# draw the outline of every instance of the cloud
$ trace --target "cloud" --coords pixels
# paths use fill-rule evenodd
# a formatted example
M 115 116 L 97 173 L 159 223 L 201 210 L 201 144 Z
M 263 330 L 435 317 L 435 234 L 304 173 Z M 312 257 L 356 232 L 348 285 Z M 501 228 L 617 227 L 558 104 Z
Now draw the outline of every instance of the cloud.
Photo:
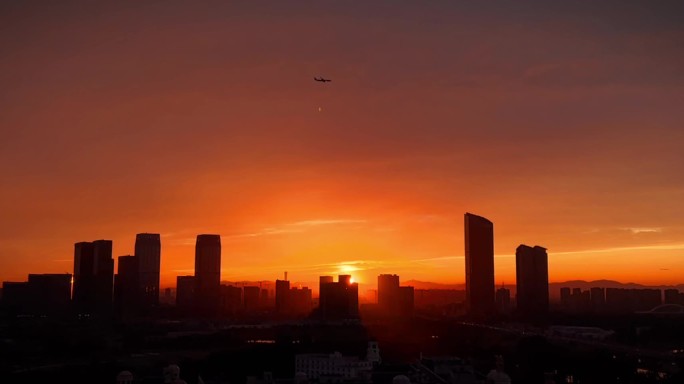
M 549 252 L 549 254 L 556 255 L 571 255 L 593 253 L 608 253 L 629 251 L 652 250 L 684 250 L 684 242 L 679 244 L 661 244 L 647 245 L 628 247 L 618 247 L 597 249 L 583 250 L 574 251 L 554 252 Z
M 265 228 L 260 231 L 249 233 L 238 234 L 222 236 L 227 239 L 244 238 L 264 236 L 275 235 L 289 233 L 299 233 L 304 232 L 304 230 L 281 228 L 275 228 L 271 227 L 269 228 Z
M 662 228 L 654 227 L 630 227 L 626 228 L 621 228 L 622 230 L 629 231 L 633 234 L 648 233 L 660 233 L 662 232 Z
M 308 220 L 296 222 L 287 225 L 294 226 L 311 226 L 332 225 L 355 224 L 366 223 L 366 220 L 350 219 L 317 219 L 313 220 Z

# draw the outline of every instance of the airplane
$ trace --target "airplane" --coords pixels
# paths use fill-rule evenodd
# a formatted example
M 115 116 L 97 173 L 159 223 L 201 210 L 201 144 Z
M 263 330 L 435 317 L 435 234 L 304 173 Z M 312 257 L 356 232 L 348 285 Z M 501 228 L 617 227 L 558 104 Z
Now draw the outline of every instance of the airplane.
M 314 80 L 320 82 L 331 82 L 331 80 L 330 79 L 326 79 L 322 77 L 318 78 L 314 77 Z

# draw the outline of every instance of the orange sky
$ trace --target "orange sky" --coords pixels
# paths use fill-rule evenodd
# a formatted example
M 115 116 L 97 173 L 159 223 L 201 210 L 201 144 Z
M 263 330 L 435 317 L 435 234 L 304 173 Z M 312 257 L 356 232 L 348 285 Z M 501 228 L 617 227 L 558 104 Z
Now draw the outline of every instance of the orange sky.
M 41 2 L 30 5 L 5 1 L 0 11 L 0 280 L 24 280 L 28 273 L 72 272 L 73 242 L 112 238 L 115 256 L 131 253 L 136 232 L 162 233 L 162 284 L 172 284 L 176 275 L 193 273 L 194 237 L 199 233 L 222 234 L 224 279 L 274 279 L 287 270 L 293 281 L 316 281 L 318 275 L 351 271 L 362 282 L 372 283 L 378 273 L 399 273 L 401 278 L 445 282 L 464 281 L 463 214 L 467 211 L 490 218 L 495 224 L 496 281 L 514 282 L 514 251 L 519 243 L 548 247 L 551 281 L 603 278 L 652 284 L 684 283 L 684 87 L 684 8 L 681 2 L 607 1 L 600 4 L 550 4 L 541 0 L 495 5 L 435 1 L 427 5 L 403 1 L 380 1 L 362 5 L 339 2 L 210 2 L 199 5 L 174 0 L 149 4 L 118 2 L 113 5 Z M 314 83 L 313 76 L 333 78 L 332 83 Z

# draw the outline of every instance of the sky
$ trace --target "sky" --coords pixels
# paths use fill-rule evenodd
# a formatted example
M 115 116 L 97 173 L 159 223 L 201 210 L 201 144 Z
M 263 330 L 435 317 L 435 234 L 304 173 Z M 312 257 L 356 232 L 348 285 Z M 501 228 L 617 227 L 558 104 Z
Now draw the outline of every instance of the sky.
M 154 232 L 162 235 L 162 286 L 173 286 L 177 275 L 193 274 L 195 236 L 203 232 L 222 235 L 222 280 L 275 280 L 286 270 L 293 281 L 317 281 L 318 275 L 351 273 L 357 281 L 371 285 L 380 273 L 398 273 L 403 281 L 465 282 L 463 216 L 468 211 L 494 221 L 496 283 L 515 281 L 515 249 L 520 243 L 548 248 L 550 281 L 609 279 L 647 284 L 684 283 L 684 3 L 680 1 L 522 1 L 510 2 L 430 1 L 214 1 L 190 1 L 100 2 L 0 2 L 0 281 L 23 281 L 29 273 L 73 273 L 73 243 L 101 239 L 114 240 L 114 256 L 132 254 L 136 232 Z M 329 77 L 330 83 L 314 82 L 313 76 Z

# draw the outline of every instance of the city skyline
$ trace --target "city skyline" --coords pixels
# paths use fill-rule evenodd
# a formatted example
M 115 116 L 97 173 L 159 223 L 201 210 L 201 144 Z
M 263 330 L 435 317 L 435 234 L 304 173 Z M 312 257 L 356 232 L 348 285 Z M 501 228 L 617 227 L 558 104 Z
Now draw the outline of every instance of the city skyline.
M 177 278 L 189 276 L 194 278 L 197 273 L 198 268 L 202 269 L 204 274 L 211 280 L 216 280 L 220 283 L 229 282 L 246 282 L 251 281 L 255 282 L 268 281 L 279 281 L 277 276 L 267 276 L 263 274 L 249 278 L 237 276 L 232 279 L 223 277 L 223 272 L 230 267 L 220 268 L 224 262 L 221 253 L 221 243 L 223 236 L 216 234 L 209 235 L 205 234 L 199 234 L 195 236 L 194 249 L 194 258 L 195 262 L 192 270 L 184 270 L 180 273 L 172 276 L 170 283 L 163 280 L 157 280 L 159 283 L 149 283 L 147 288 L 141 283 L 138 289 L 141 289 L 140 296 L 141 303 L 145 306 L 156 305 L 154 301 L 158 302 L 161 290 L 167 288 L 177 288 Z M 351 261 L 328 266 L 328 272 L 316 275 L 312 275 L 314 269 L 309 269 L 308 274 L 296 272 L 298 277 L 291 282 L 299 284 L 312 284 L 321 277 L 336 275 L 349 275 L 353 281 L 367 288 L 371 287 L 380 288 L 376 285 L 373 285 L 373 280 L 381 276 L 393 276 L 398 279 L 395 271 L 389 269 L 377 268 L 365 270 L 357 267 L 358 261 Z M 474 232 L 478 245 L 475 254 L 474 259 L 482 258 L 491 252 L 491 248 L 496 243 L 493 231 L 493 223 L 486 218 L 466 212 L 464 216 L 465 220 L 463 228 L 464 234 L 464 243 L 467 244 L 467 240 L 469 236 L 467 228 L 469 221 L 473 223 L 470 227 L 477 228 Z M 107 267 L 112 269 L 112 279 L 118 272 L 119 268 L 123 267 L 121 259 L 135 259 L 136 265 L 134 269 L 130 269 L 129 262 L 124 268 L 127 270 L 136 270 L 136 281 L 140 280 L 138 268 L 138 261 L 140 256 L 124 255 L 113 257 L 114 242 L 111 240 L 96 240 L 91 243 L 87 242 L 78 242 L 74 244 L 75 250 L 72 261 L 74 268 L 70 271 L 64 271 L 64 273 L 73 273 L 76 280 L 79 273 L 81 262 L 81 255 L 83 247 L 106 243 L 108 248 L 106 257 L 110 257 L 111 265 Z M 479 274 L 487 280 L 491 279 L 485 275 L 493 274 L 494 287 L 505 283 L 509 286 L 518 284 L 518 277 L 521 272 L 519 257 L 520 250 L 530 248 L 522 243 L 516 248 L 515 252 L 512 256 L 514 259 L 514 275 L 512 279 L 507 275 L 501 276 L 499 271 L 487 269 L 491 267 L 485 267 Z M 153 265 L 161 262 L 164 258 L 160 250 L 162 245 L 159 234 L 149 233 L 139 233 L 135 235 L 135 242 L 138 246 L 138 253 L 143 254 L 142 247 L 140 241 L 147 242 L 151 242 L 152 253 Z M 462 281 L 455 281 L 423 280 L 424 283 L 433 283 L 451 285 L 463 285 L 463 290 L 468 290 L 468 285 L 466 280 Z M 675 281 L 671 283 L 644 283 L 637 281 L 620 281 L 620 283 L 630 284 L 655 285 L 667 286 L 681 285 L 682 281 Z M 538 249 L 543 251 L 544 259 L 544 263 L 548 264 L 547 249 L 535 245 L 534 250 Z M 554 280 L 547 278 L 542 278 L 549 283 L 560 283 L 565 280 Z M 48 273 L 53 274 L 57 272 L 34 271 L 35 270 L 25 272 L 28 274 L 35 273 Z M 202 262 L 209 254 L 212 261 L 208 264 Z M 466 256 L 454 258 L 462 258 L 464 263 L 459 267 L 467 269 L 465 262 Z M 286 267 L 279 273 L 285 273 L 286 279 L 288 271 Z M 216 245 L 216 250 L 209 251 L 208 254 L 206 250 Z M 575 280 L 584 280 L 580 278 L 569 278 L 564 281 Z M 552 275 L 549 270 L 544 270 L 547 277 Z M 151 292 L 147 294 L 148 298 L 142 293 L 146 291 L 153 291 L 156 295 Z M 611 280 L 604 277 L 592 280 Z M 408 280 L 419 280 L 414 278 L 409 274 Z M 213 274 L 215 275 L 218 270 L 218 277 L 208 277 Z M 237 268 L 239 268 L 239 261 L 236 261 Z M 490 282 L 484 283 L 489 288 Z M 494 296 L 492 295 L 491 300 L 493 305 Z M 21 278 L 13 281 L 23 281 Z M 215 281 L 209 284 L 217 285 Z M 297 268 L 290 268 L 290 270 L 297 270 Z M 496 254 L 492 257 L 496 260 Z M 508 255 L 501 256 L 508 258 Z M 200 260 L 200 265 L 196 264 Z M 194 274 L 189 274 L 189 272 L 194 272 Z M 466 272 L 463 276 L 468 276 Z M 154 289 L 159 287 L 159 291 Z M 116 280 L 112 281 L 115 285 Z
M 586 4 L 531 1 L 525 6 L 436 2 L 429 5 L 400 1 L 365 4 L 272 4 L 272 11 L 250 4 L 190 4 L 173 0 L 161 5 L 132 6 L 125 4 L 0 5 L 0 56 L 0 109 L 0 175 L 0 280 L 18 281 L 37 265 L 46 274 L 72 271 L 72 245 L 80 239 L 111 239 L 114 257 L 134 254 L 134 233 L 159 232 L 162 241 L 161 286 L 174 286 L 175 276 L 192 274 L 195 234 L 222 233 L 224 280 L 274 278 L 286 270 L 308 282 L 320 275 L 351 273 L 362 283 L 372 283 L 378 273 L 391 272 L 412 279 L 449 283 L 465 281 L 461 212 L 474 211 L 496 222 L 495 265 L 497 284 L 515 280 L 515 248 L 522 243 L 548 247 L 550 281 L 607 279 L 648 284 L 677 284 L 684 275 L 684 203 L 682 107 L 684 76 L 682 4 L 674 1 Z M 311 77 L 323 77 L 333 82 L 316 82 Z

